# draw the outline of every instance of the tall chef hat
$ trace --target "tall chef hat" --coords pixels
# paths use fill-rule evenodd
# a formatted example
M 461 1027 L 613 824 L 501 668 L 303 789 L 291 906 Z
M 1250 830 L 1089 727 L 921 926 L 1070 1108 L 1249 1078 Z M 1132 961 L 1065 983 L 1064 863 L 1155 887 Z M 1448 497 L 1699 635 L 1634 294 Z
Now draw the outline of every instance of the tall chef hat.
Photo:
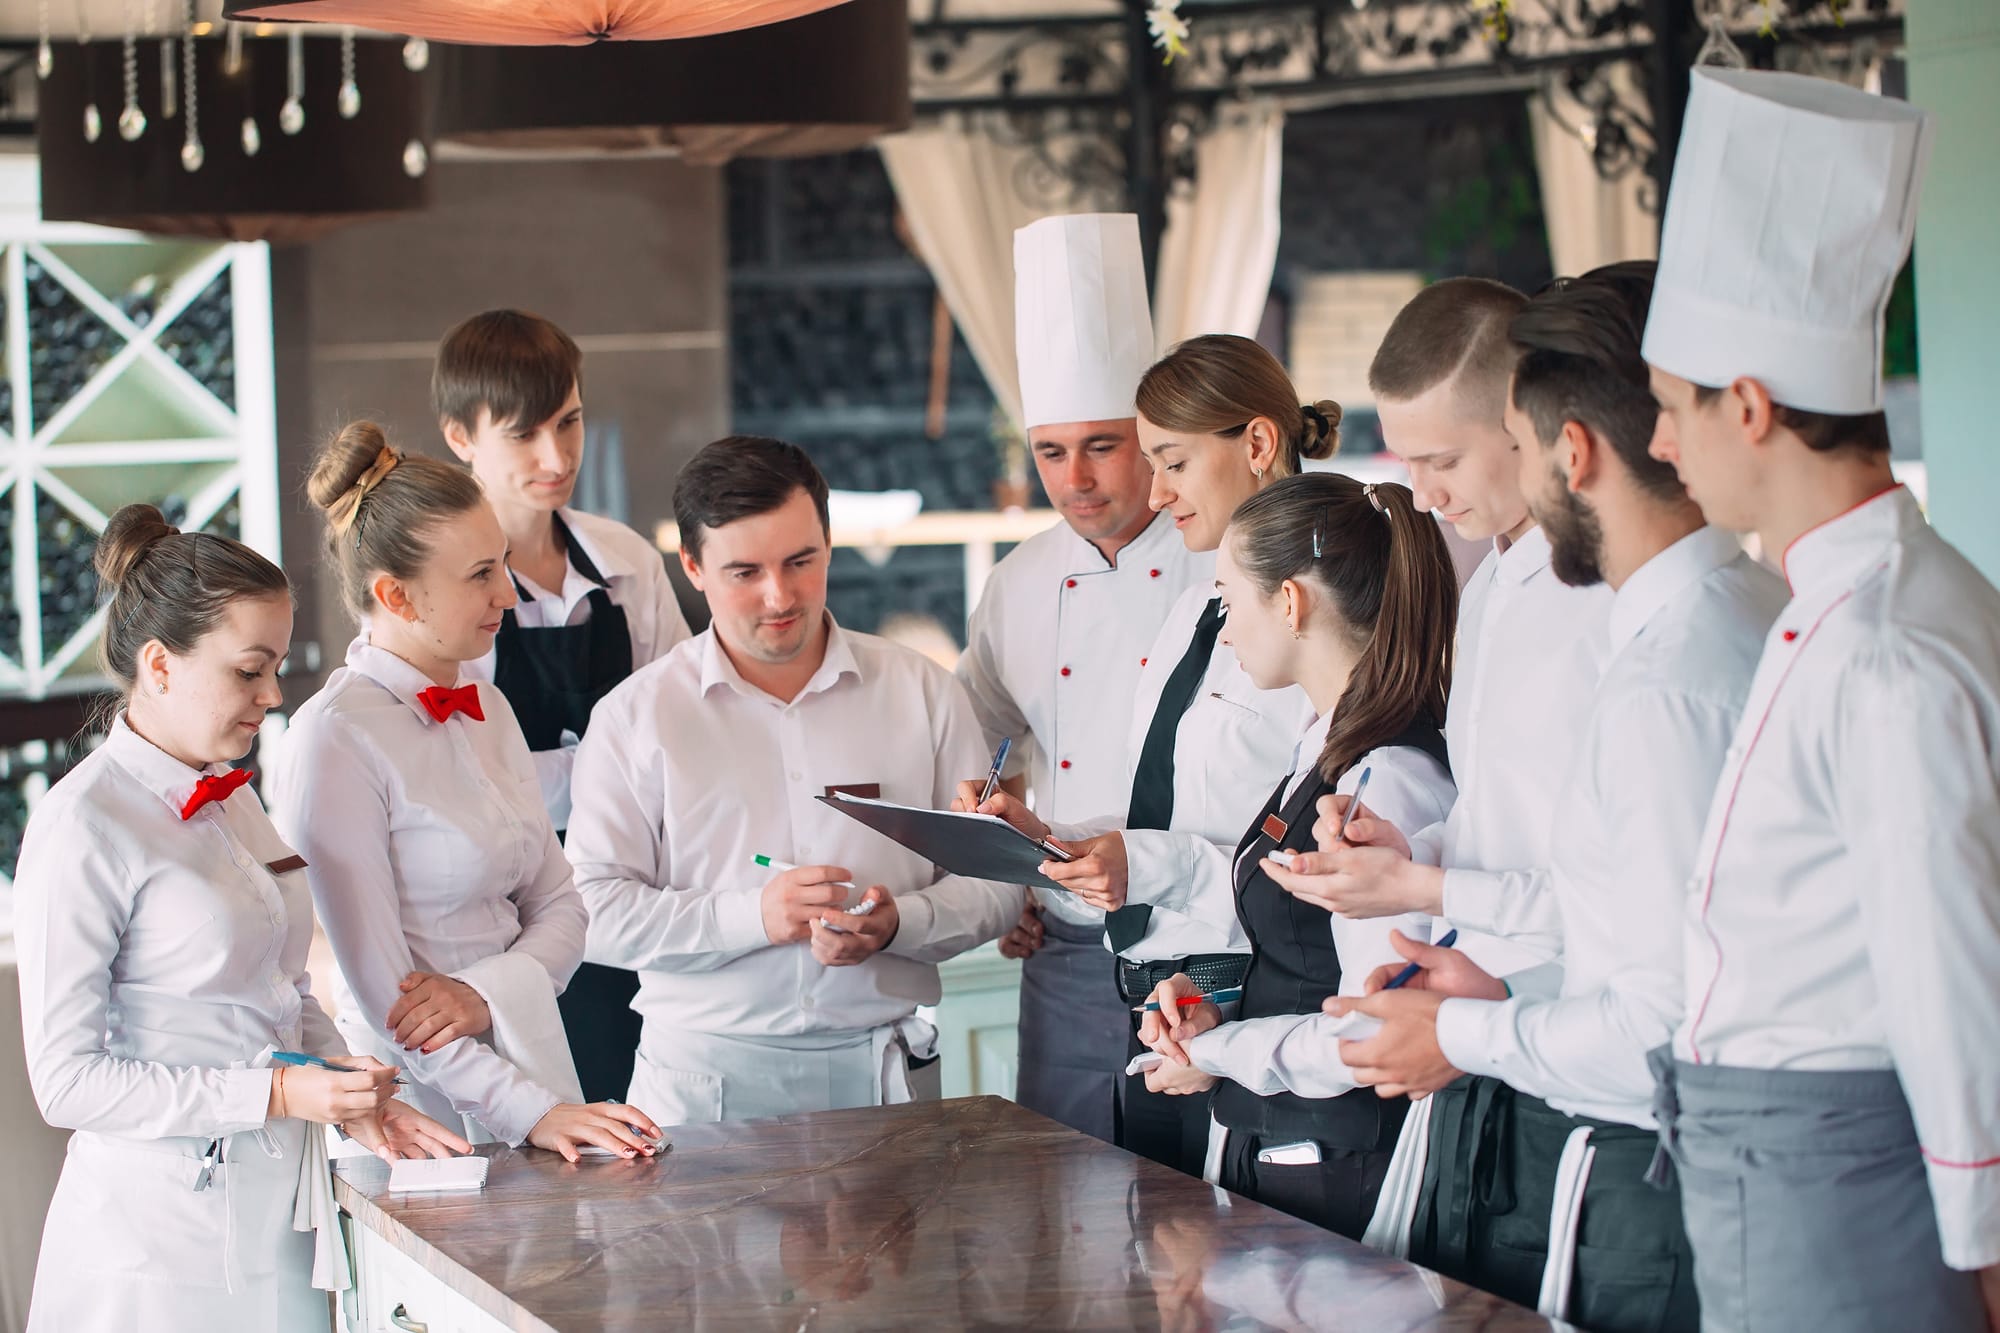
M 1696 384 L 1717 387 L 1743 377 L 1758 379 L 1782 405 L 1828 414 L 1857 415 L 1881 409 L 1882 325 L 1893 282 L 1911 248 L 1921 181 L 1934 123 L 1928 112 L 1813 76 L 1699 67 L 1693 85 L 1667 203 L 1657 278 L 1642 349 L 1647 362 Z
M 1046 424 L 1130 418 L 1135 415 L 1134 399 L 1137 383 L 1154 362 L 1154 345 L 1136 214 L 1080 214 L 1043 218 L 1015 232 L 1016 334 L 1024 428 Z

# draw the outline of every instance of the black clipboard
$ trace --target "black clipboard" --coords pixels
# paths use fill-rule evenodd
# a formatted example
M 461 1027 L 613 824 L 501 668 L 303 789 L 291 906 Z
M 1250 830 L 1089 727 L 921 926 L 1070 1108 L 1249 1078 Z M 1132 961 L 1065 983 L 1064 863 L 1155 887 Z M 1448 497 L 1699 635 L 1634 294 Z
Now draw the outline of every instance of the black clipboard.
M 814 798 L 919 854 L 949 873 L 1013 884 L 1026 884 L 1073 893 L 1039 872 L 1038 866 L 1047 860 L 1072 860 L 1071 854 L 1027 836 L 996 816 L 925 809 L 837 793 Z

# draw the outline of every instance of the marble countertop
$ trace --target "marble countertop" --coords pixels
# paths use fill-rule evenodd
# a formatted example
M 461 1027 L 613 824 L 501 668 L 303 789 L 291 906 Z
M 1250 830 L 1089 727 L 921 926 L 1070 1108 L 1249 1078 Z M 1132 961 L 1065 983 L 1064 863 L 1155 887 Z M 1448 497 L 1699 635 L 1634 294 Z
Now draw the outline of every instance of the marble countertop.
M 762 1329 L 1003 1327 L 1208 1330 L 1222 1327 L 1334 1328 L 1396 1333 L 1419 1330 L 1548 1330 L 1558 1324 L 1108 1146 L 995 1097 L 673 1128 L 671 1150 L 656 1161 L 588 1160 L 573 1166 L 550 1153 L 488 1145 L 489 1183 L 481 1194 L 388 1195 L 386 1166 L 369 1158 L 339 1163 L 335 1193 L 342 1207 L 439 1278 L 512 1328 L 573 1333 L 668 1328 Z

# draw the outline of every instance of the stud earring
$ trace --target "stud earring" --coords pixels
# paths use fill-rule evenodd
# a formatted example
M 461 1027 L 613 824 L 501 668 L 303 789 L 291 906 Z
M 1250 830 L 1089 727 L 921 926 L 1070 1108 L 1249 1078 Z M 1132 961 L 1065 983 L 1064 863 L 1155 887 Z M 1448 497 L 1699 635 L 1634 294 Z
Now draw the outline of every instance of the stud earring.
M 1262 466 L 1253 466 L 1253 476 L 1259 480 L 1263 478 L 1265 470 Z
M 163 695 L 167 693 L 168 687 L 167 683 L 163 681 L 157 683 L 156 689 L 158 693 Z

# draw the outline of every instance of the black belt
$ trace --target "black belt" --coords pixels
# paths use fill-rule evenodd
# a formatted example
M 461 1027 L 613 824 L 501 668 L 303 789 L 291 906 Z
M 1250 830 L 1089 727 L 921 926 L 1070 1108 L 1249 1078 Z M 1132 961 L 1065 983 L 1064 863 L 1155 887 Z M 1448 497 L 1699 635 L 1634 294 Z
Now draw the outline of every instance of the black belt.
M 1200 993 L 1207 993 L 1226 988 L 1240 986 L 1248 970 L 1251 956 L 1245 952 L 1186 956 L 1178 959 L 1136 962 L 1121 957 L 1117 958 L 1117 979 L 1121 995 L 1129 1003 L 1144 1002 L 1161 983 L 1177 974 L 1186 974 Z

